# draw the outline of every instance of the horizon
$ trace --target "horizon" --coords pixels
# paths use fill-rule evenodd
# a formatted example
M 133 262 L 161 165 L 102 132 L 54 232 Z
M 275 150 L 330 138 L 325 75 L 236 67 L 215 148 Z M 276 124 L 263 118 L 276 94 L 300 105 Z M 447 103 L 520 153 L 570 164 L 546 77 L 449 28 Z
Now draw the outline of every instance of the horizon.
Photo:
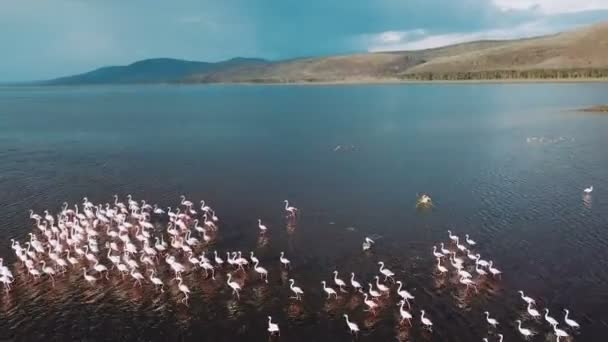
M 465 0 L 457 2 L 446 0 L 400 2 L 395 0 L 363 1 L 352 3 L 340 0 L 329 4 L 319 0 L 303 3 L 288 0 L 269 9 L 254 1 L 239 0 L 227 4 L 204 1 L 185 0 L 170 4 L 161 3 L 145 6 L 143 0 L 126 3 L 112 0 L 104 2 L 99 1 L 51 0 L 41 3 L 30 0 L 5 0 L 0 18 L 6 27 L 0 33 L 0 44 L 9 51 L 0 67 L 1 83 L 37 81 L 78 74 L 109 66 L 128 65 L 141 60 L 163 58 L 207 62 L 215 62 L 238 58 L 258 58 L 274 61 L 288 59 L 371 52 L 417 50 L 481 40 L 507 40 L 552 34 L 608 20 L 608 0 L 597 0 L 581 3 L 571 0 Z

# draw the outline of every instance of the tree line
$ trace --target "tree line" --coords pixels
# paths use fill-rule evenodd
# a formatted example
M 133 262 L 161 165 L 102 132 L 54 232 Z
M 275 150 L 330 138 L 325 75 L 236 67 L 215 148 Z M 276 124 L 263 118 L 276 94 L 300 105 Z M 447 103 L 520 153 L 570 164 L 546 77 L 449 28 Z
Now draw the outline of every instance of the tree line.
M 576 69 L 544 69 L 522 70 L 504 70 L 482 71 L 450 72 L 426 72 L 407 74 L 402 75 L 401 78 L 408 80 L 489 80 L 512 79 L 566 79 L 589 78 L 608 78 L 608 69 L 594 68 L 580 68 Z

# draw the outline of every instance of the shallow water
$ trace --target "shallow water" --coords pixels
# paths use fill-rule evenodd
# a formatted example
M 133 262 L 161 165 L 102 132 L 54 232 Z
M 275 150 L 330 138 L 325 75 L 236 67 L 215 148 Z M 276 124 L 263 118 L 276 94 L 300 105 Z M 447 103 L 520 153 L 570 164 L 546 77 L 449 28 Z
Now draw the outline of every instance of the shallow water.
M 546 323 L 529 321 L 516 291 L 522 289 L 537 300 L 539 311 L 548 306 L 552 316 L 563 322 L 562 308 L 567 307 L 582 328 L 575 341 L 603 341 L 608 331 L 608 189 L 607 116 L 574 112 L 576 108 L 605 102 L 608 84 L 511 84 L 503 85 L 269 86 L 146 86 L 63 88 L 0 88 L 0 256 L 6 258 L 18 280 L 10 294 L 0 294 L 0 339 L 31 340 L 179 340 L 216 341 L 267 340 L 266 317 L 271 314 L 281 328 L 281 341 L 352 341 L 341 314 L 347 313 L 362 329 L 358 341 L 478 341 L 490 335 L 482 313 L 487 310 L 498 320 L 506 341 L 521 341 L 513 321 L 519 318 L 539 333 L 532 341 L 555 340 Z M 175 283 L 161 295 L 149 283 L 140 289 L 116 275 L 92 288 L 76 270 L 57 278 L 54 288 L 49 280 L 34 282 L 26 276 L 10 248 L 10 237 L 23 241 L 34 227 L 28 216 L 27 209 L 58 211 L 62 201 L 79 202 L 84 195 L 96 203 L 110 202 L 114 193 L 175 208 L 182 193 L 192 200 L 206 199 L 217 211 L 221 221 L 217 239 L 208 250 L 254 250 L 270 274 L 268 286 L 250 272 L 240 300 L 234 300 L 225 282 L 225 272 L 219 272 L 216 282 L 205 280 L 199 271 L 183 276 L 193 293 L 187 306 L 183 305 Z M 372 281 L 382 259 L 413 295 L 414 328 L 399 325 L 395 293 L 376 316 L 367 313 L 360 297 L 342 293 L 338 301 L 325 302 L 320 280 L 330 281 L 335 268 L 345 280 L 353 270 L 360 282 Z M 455 278 L 436 277 L 432 246 L 448 239 L 446 230 L 451 228 L 458 235 L 470 234 L 484 258 L 493 260 L 504 273 L 501 279 L 485 281 L 479 292 L 465 293 Z M 287 229 L 282 208 L 284 198 L 302 210 L 295 229 Z M 416 193 L 430 193 L 436 205 L 432 210 L 415 210 Z M 302 302 L 291 300 L 287 279 L 293 277 L 306 293 Z M 419 309 L 425 309 L 434 324 L 432 335 L 420 329 Z M 371 253 L 361 253 L 362 238 L 374 235 L 378 241 Z M 289 272 L 281 270 L 277 256 L 284 250 L 294 266 Z M 257 217 L 269 227 L 266 242 L 258 238 Z M 581 190 L 592 184 L 596 191 L 585 198 Z

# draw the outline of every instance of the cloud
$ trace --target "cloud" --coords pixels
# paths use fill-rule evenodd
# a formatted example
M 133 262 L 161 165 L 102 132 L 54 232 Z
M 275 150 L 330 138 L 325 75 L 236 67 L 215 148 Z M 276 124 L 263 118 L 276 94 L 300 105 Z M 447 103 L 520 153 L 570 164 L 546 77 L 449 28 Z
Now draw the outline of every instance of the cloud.
M 566 13 L 572 13 L 597 10 L 604 10 L 608 9 L 608 0 L 492 0 L 492 3 L 502 11 L 537 11 L 543 14 L 550 15 Z
M 559 25 L 546 20 L 537 20 L 518 25 L 514 27 L 483 30 L 471 32 L 456 32 L 431 34 L 422 29 L 406 31 L 388 31 L 373 35 L 364 35 L 362 39 L 367 42 L 367 49 L 371 52 L 392 51 L 415 50 L 433 48 L 466 42 L 480 40 L 498 40 L 522 38 L 544 35 L 557 32 L 566 28 L 570 29 L 580 25 L 575 24 L 569 25 Z

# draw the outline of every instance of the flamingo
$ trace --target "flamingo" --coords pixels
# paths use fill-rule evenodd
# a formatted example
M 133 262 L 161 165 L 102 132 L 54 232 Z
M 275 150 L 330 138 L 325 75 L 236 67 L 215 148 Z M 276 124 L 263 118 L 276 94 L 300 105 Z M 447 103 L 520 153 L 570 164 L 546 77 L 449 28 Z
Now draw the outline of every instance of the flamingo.
M 580 326 L 577 322 L 569 318 L 569 311 L 568 309 L 564 309 L 565 315 L 564 319 L 566 324 L 572 328 L 578 329 Z
M 347 325 L 350 330 L 351 334 L 353 334 L 357 335 L 359 331 L 359 329 L 358 325 L 352 322 L 350 322 L 347 314 L 344 314 L 343 317 L 345 318 Z
M 469 287 L 472 286 L 475 288 L 476 292 L 478 292 L 478 289 L 476 283 L 469 278 L 462 276 L 461 277 L 459 281 L 462 284 L 467 286 L 467 291 Z
M 557 320 L 550 316 L 548 316 L 549 312 L 549 311 L 546 307 L 544 310 L 545 314 L 544 317 L 547 322 L 551 325 L 557 325 L 559 324 Z
M 85 280 L 91 284 L 94 284 L 98 279 L 93 276 L 87 274 L 86 269 L 87 268 L 83 267 L 82 268 L 84 275 Z
M 368 283 L 369 288 L 368 292 L 372 297 L 377 298 L 381 297 L 381 293 L 380 293 L 373 289 L 373 287 L 371 283 Z
M 493 276 L 501 275 L 502 273 L 503 272 L 493 266 L 493 262 L 491 259 L 489 263 L 488 269 L 492 275 Z
M 289 206 L 289 204 L 288 200 L 284 200 L 285 206 L 285 210 L 288 214 L 288 216 L 290 216 L 295 217 L 297 213 L 298 209 L 292 206 Z
M 144 278 L 142 274 L 134 268 L 133 268 L 130 273 L 131 275 L 135 280 L 133 286 L 135 286 L 135 284 L 139 284 L 141 288 L 142 285 L 141 280 L 145 279 Z
M 377 263 L 380 265 L 380 270 L 379 268 L 380 273 L 384 275 L 385 277 L 385 281 L 389 278 L 394 281 L 393 277 L 395 274 L 390 270 L 386 268 L 384 268 L 384 262 L 381 261 Z
M 362 245 L 363 252 L 364 251 L 370 250 L 373 245 L 375 242 L 371 238 L 367 237 L 366 236 Z
M 360 283 L 358 281 L 354 280 L 354 273 L 351 273 L 351 279 L 350 279 L 352 287 L 356 290 L 354 291 L 360 290 L 362 287 Z
M 529 329 L 521 327 L 521 320 L 516 320 L 516 323 L 518 323 L 518 329 L 521 335 L 523 335 L 526 340 L 535 334 Z
M 563 337 L 569 337 L 569 336 L 566 331 L 565 331 L 561 329 L 557 328 L 557 324 L 555 324 L 554 326 L 553 324 L 553 329 L 556 336 L 556 342 L 560 342 L 558 341 Z
M 473 240 L 469 238 L 469 234 L 465 234 L 465 241 L 468 245 L 472 246 L 476 245 L 476 242 Z
M 395 282 L 400 285 L 399 286 L 397 292 L 397 293 L 401 298 L 405 300 L 408 305 L 408 308 L 412 308 L 411 307 L 409 300 L 412 299 L 412 300 L 416 298 L 415 297 L 405 290 L 401 290 L 403 283 L 400 281 Z
M 459 237 L 455 235 L 452 235 L 452 234 L 451 230 L 446 231 L 448 232 L 450 240 L 454 241 L 452 242 L 458 243 Z
M 518 292 L 521 296 L 522 300 L 523 300 L 528 304 L 536 304 L 535 300 L 532 298 L 524 295 L 524 292 L 521 290 L 518 291 Z
M 294 298 L 298 300 L 301 300 L 301 295 L 305 294 L 304 293 L 302 289 L 300 287 L 294 286 L 295 282 L 295 280 L 293 279 L 289 279 L 290 284 L 290 288 L 293 293 L 294 291 L 295 297 L 290 297 L 293 298 Z
M 406 301 L 402 300 L 396 305 L 400 307 L 400 311 L 401 319 L 400 324 L 402 324 L 404 320 L 407 320 L 410 326 L 412 326 L 411 319 L 412 319 L 412 315 L 407 311 L 404 309 L 403 308 L 403 304 L 404 306 L 405 302 Z
M 384 285 L 379 283 L 379 276 L 376 276 L 374 277 L 376 281 L 376 286 L 379 290 L 387 295 L 391 294 L 390 293 L 390 288 Z
M 265 280 L 266 283 L 268 283 L 268 271 L 264 268 L 260 266 L 258 266 L 259 264 L 259 260 L 256 260 L 254 267 L 255 273 L 256 271 L 259 275 L 260 273 L 260 278 Z
M 539 312 L 535 309 L 530 306 L 533 304 L 529 303 L 528 303 L 527 307 L 527 311 L 530 316 L 535 319 L 539 318 L 541 316 Z
M 227 282 L 228 286 L 232 288 L 233 294 L 236 294 L 238 300 L 239 299 L 240 299 L 239 291 L 241 290 L 241 287 L 237 282 L 231 281 L 232 277 L 232 273 L 228 273 L 228 277 Z
M 437 270 L 441 273 L 439 274 L 444 274 L 448 272 L 448 269 L 445 267 L 441 265 L 441 259 L 439 258 L 437 258 Z
M 437 252 L 437 248 L 434 244 L 433 249 L 433 255 L 437 258 L 443 258 L 445 255 L 443 253 Z
M 267 329 L 271 336 L 272 335 L 276 333 L 280 336 L 280 332 L 278 324 L 272 323 L 272 319 L 271 316 L 268 316 L 268 329 Z
M 187 198 L 183 195 L 180 196 L 181 200 L 181 204 L 189 208 L 192 207 L 193 203 L 190 201 L 185 199 Z
M 445 254 L 443 255 L 447 255 L 451 254 L 450 250 L 446 249 L 445 250 L 444 244 L 442 241 L 440 244 L 440 249 L 441 253 Z
M 320 283 L 323 285 L 323 289 L 327 295 L 328 300 L 331 296 L 332 295 L 334 295 L 337 300 L 337 294 L 335 290 L 330 287 L 326 287 L 326 283 L 327 282 L 323 281 Z
M 223 266 L 222 265 L 224 262 L 218 255 L 217 251 L 214 251 L 214 259 L 215 263 L 219 266 Z
M 189 289 L 186 285 L 183 284 L 183 280 L 180 276 L 175 279 L 178 280 L 178 288 L 184 295 L 184 297 L 181 302 L 187 305 L 187 301 L 189 297 L 190 290 Z
M 164 292 L 164 284 L 161 279 L 155 276 L 156 271 L 154 270 L 156 269 L 150 269 L 151 274 L 150 274 L 149 278 L 151 282 L 156 286 L 154 287 L 160 286 L 161 290 L 161 292 Z
M 429 319 L 426 317 L 424 317 L 425 313 L 425 310 L 421 310 L 421 322 L 424 326 L 426 328 L 430 331 L 432 331 L 432 328 L 433 324 L 430 319 Z
M 281 263 L 284 267 L 289 268 L 290 262 L 290 260 L 284 257 L 284 253 L 282 250 L 280 253 L 280 257 L 279 259 Z
M 342 288 L 346 286 L 345 282 L 341 279 L 337 278 L 338 274 L 338 271 L 336 270 L 333 272 L 334 276 L 334 281 L 337 286 L 339 286 L 340 291 L 343 292 L 347 292 Z
M 593 190 L 593 186 L 589 186 L 591 187 L 586 188 L 582 191 L 584 191 L 584 193 L 588 194 L 592 193 L 594 189 Z
M 258 219 L 258 226 L 260 230 L 260 231 L 263 235 L 267 230 L 267 227 L 266 226 L 262 224 L 261 219 Z
M 365 311 L 370 311 L 373 313 L 375 313 L 375 309 L 379 306 L 378 305 L 375 301 L 368 299 L 368 294 L 366 293 L 364 293 L 364 302 L 368 307 L 370 309 Z
M 108 279 L 108 271 L 107 267 L 101 264 L 99 264 L 99 260 L 98 259 L 94 266 L 94 270 L 99 273 L 105 272 L 106 279 Z
M 52 267 L 48 266 L 46 266 L 46 262 L 43 260 L 39 262 L 42 264 L 42 269 L 43 273 L 48 274 L 51 279 L 54 286 L 54 279 L 55 271 Z
M 484 313 L 486 317 L 486 320 L 492 327 L 497 328 L 495 327 L 499 324 L 497 320 L 493 318 L 490 318 L 489 313 L 490 312 L 486 311 Z

